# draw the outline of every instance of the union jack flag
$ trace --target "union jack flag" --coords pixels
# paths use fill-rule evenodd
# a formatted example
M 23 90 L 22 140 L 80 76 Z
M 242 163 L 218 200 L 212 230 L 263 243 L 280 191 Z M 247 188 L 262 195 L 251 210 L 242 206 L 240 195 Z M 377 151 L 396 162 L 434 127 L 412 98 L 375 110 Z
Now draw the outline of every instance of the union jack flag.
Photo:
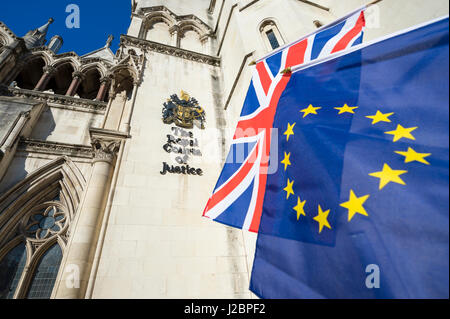
M 270 164 L 272 133 L 273 123 L 279 100 L 290 79 L 290 69 L 311 61 L 322 58 L 362 42 L 363 33 L 365 25 L 364 7 L 327 26 L 320 28 L 314 33 L 276 51 L 269 56 L 258 61 L 254 66 L 252 79 L 237 126 L 233 139 L 228 157 L 212 195 L 209 200 L 203 213 L 204 216 L 221 223 L 254 232 L 258 232 L 262 211 L 268 173 L 273 173 Z

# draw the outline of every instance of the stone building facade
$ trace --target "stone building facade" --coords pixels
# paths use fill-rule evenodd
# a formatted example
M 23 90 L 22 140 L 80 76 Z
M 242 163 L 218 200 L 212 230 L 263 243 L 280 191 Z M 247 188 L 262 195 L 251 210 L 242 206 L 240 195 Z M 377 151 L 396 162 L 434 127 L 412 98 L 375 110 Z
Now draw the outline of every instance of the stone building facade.
M 201 215 L 222 167 L 251 76 L 248 64 L 275 49 L 311 32 L 362 5 L 365 1 L 310 0 L 141 0 L 132 2 L 131 20 L 127 33 L 121 36 L 119 48 L 115 54 L 110 50 L 111 38 L 98 50 L 80 57 L 75 52 L 59 53 L 63 39 L 57 35 L 46 41 L 53 20 L 21 37 L 0 21 L 0 298 L 253 298 L 248 289 L 256 236 L 205 220 Z M 448 1 L 383 0 L 374 7 L 369 18 L 374 20 L 364 36 L 366 41 L 448 14 Z M 195 111 L 189 121 L 177 121 L 177 112 L 170 109 L 175 100 Z

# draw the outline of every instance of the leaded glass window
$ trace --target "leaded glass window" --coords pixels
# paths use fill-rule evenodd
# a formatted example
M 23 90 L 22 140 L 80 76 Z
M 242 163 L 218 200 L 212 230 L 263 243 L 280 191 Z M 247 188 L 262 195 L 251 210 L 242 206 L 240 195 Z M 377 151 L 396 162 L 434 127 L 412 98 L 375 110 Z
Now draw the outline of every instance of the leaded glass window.
M 271 51 L 276 49 L 285 44 L 285 42 L 275 21 L 271 19 L 267 19 L 260 23 L 259 29 L 261 36 L 267 51 Z
M 62 259 L 62 251 L 59 245 L 55 244 L 44 254 L 39 264 L 34 273 L 27 296 L 28 299 L 49 299 L 51 295 L 53 288 L 59 269 L 60 264 Z
M 27 257 L 25 244 L 21 243 L 14 248 L 1 260 L 0 265 L 0 299 L 12 299 L 25 266 Z
M 270 44 L 273 50 L 279 47 L 280 46 L 278 41 L 273 30 L 270 30 L 266 32 L 266 34 L 268 38 Z
M 30 209 L 18 212 L 20 218 L 16 218 L 16 225 L 11 227 L 5 232 L 0 234 L 0 241 L 4 241 L 6 245 L 0 248 L 0 299 L 24 298 L 35 299 L 50 299 L 57 278 L 63 254 L 63 249 L 67 240 L 67 233 L 71 218 L 60 191 L 56 189 L 45 192 L 41 200 L 36 200 Z

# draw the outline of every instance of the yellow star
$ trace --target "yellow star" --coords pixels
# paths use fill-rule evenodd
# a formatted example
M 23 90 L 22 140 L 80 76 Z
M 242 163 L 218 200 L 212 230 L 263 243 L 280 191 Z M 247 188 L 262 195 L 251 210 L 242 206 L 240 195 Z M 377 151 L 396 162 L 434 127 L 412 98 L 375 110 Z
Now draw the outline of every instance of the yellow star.
M 288 136 L 287 137 L 286 141 L 287 140 L 288 142 L 290 135 L 294 135 L 294 133 L 293 129 L 296 124 L 297 123 L 292 124 L 292 125 L 288 123 L 288 127 L 286 131 L 285 133 L 284 131 L 284 135 Z
M 352 110 L 359 108 L 358 106 L 352 107 L 351 107 L 346 104 L 342 107 L 335 107 L 336 110 L 339 110 L 339 113 L 337 114 L 350 113 L 354 114 L 356 113 Z
M 321 107 L 313 107 L 313 105 L 311 104 L 307 107 L 309 108 L 306 108 L 300 111 L 300 112 L 304 113 L 303 117 L 304 119 L 307 115 L 312 114 L 316 114 L 317 116 L 317 110 L 321 109 Z
M 302 202 L 300 199 L 300 197 L 298 197 L 297 207 L 296 205 L 293 209 L 297 212 L 297 221 L 298 221 L 301 215 L 306 216 L 304 209 L 304 206 L 306 202 L 306 200 Z
M 290 182 L 289 178 L 288 177 L 287 184 L 287 185 L 283 190 L 287 192 L 286 200 L 287 199 L 288 199 L 291 194 L 294 195 L 293 188 L 294 181 Z
M 291 165 L 290 158 L 291 153 L 287 154 L 285 151 L 284 156 L 283 162 L 282 160 L 281 163 L 285 165 L 284 169 L 286 172 L 287 166 Z
M 386 122 L 390 123 L 392 121 L 388 118 L 395 113 L 391 112 L 393 113 L 383 113 L 378 110 L 377 111 L 375 115 L 367 116 L 365 117 L 371 119 L 372 119 L 372 125 L 373 125 L 379 122 Z
M 423 163 L 427 165 L 430 165 L 430 163 L 423 158 L 427 157 L 431 155 L 431 153 L 419 153 L 414 150 L 410 147 L 407 148 L 409 149 L 405 152 L 397 151 L 395 153 L 405 156 L 405 163 L 409 163 L 415 161 L 417 161 Z
M 350 190 L 350 196 L 349 201 L 345 202 L 339 205 L 341 206 L 348 209 L 348 222 L 349 220 L 349 223 L 356 213 L 366 216 L 368 216 L 368 215 L 363 205 L 365 202 L 370 196 L 371 195 L 366 195 L 361 197 L 357 197 L 353 191 L 354 190 Z
M 318 209 L 318 214 L 316 217 L 312 218 L 319 223 L 319 235 L 322 231 L 324 226 L 330 229 L 331 229 L 331 227 L 327 219 L 330 212 L 330 210 L 323 212 L 321 207 L 319 204 Z
M 417 129 L 417 127 L 405 128 L 398 124 L 396 130 L 387 132 L 384 133 L 394 135 L 393 142 L 395 142 L 401 139 L 402 138 L 407 138 L 413 140 L 415 140 L 414 136 L 411 135 L 411 132 Z
M 393 170 L 386 164 L 384 164 L 382 171 L 369 174 L 371 176 L 375 177 L 380 178 L 380 182 L 379 187 L 380 190 L 384 188 L 389 182 L 392 182 L 397 183 L 402 185 L 406 185 L 406 184 L 399 176 L 408 172 L 404 170 Z

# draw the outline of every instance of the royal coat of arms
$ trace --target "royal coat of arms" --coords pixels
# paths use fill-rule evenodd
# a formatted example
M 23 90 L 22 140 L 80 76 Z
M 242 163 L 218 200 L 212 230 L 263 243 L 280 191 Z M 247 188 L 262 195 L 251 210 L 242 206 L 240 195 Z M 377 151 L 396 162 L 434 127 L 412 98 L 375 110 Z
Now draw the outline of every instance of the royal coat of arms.
M 180 127 L 185 128 L 193 128 L 195 121 L 199 121 L 201 129 L 204 129 L 205 116 L 205 112 L 196 99 L 191 97 L 185 92 L 181 90 L 180 99 L 177 94 L 173 94 L 167 101 L 164 105 L 162 112 L 163 122 L 167 124 L 171 124 L 173 123 Z

